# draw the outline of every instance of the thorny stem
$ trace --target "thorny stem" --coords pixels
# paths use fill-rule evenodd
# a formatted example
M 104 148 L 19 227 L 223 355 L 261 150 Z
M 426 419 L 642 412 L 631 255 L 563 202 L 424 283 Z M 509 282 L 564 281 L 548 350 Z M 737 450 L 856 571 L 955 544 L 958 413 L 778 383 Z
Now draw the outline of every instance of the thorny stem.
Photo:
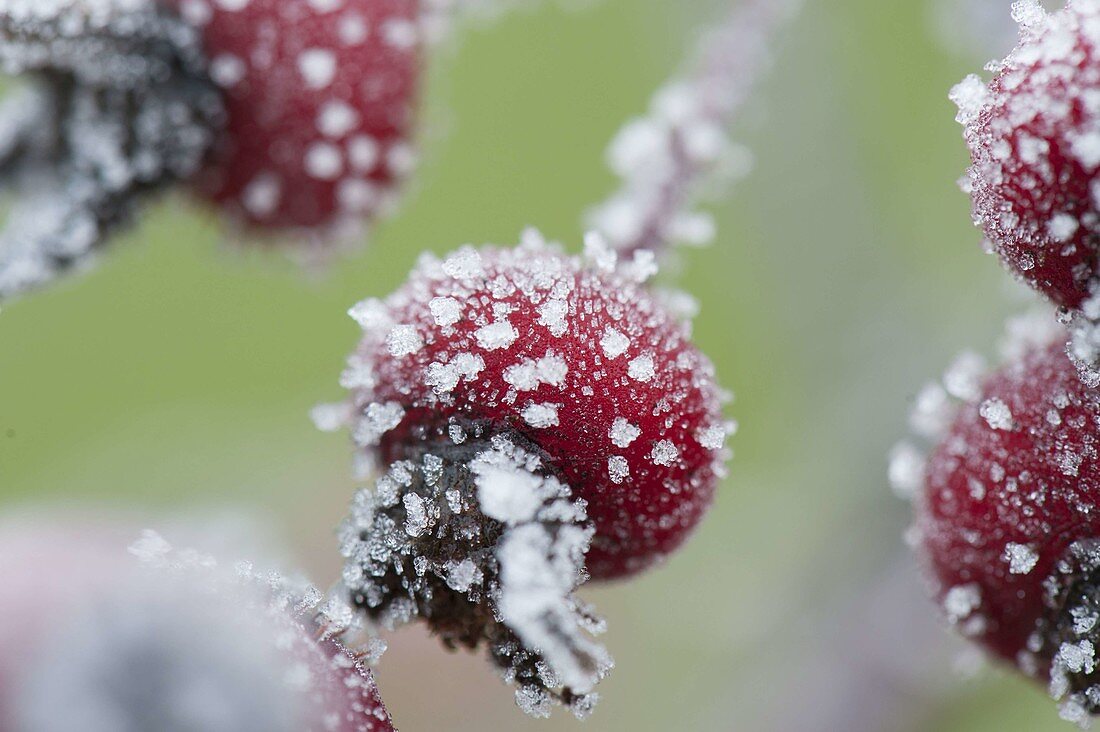
M 663 139 L 654 154 L 665 159 L 663 165 L 654 166 L 649 162 L 618 171 L 623 178 L 622 187 L 593 211 L 593 223 L 626 260 L 644 249 L 661 256 L 677 239 L 676 223 L 692 204 L 704 179 L 722 162 L 719 158 L 729 150 L 707 151 L 694 149 L 693 138 L 725 130 L 741 110 L 755 85 L 771 63 L 770 42 L 781 27 L 796 14 L 803 0 L 741 0 L 723 22 L 705 35 L 689 71 L 671 80 L 653 98 L 650 122 L 656 124 Z M 615 231 L 609 220 L 627 213 L 631 220 L 625 231 Z M 667 98 L 674 93 L 678 98 L 670 110 Z

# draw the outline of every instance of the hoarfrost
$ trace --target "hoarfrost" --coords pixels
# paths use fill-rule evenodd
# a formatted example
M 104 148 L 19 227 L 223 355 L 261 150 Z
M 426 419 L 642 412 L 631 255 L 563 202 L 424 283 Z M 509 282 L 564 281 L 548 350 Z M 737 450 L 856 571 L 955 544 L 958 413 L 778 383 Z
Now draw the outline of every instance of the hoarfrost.
M 606 157 L 609 168 L 622 178 L 622 187 L 591 211 L 587 221 L 614 248 L 625 254 L 640 282 L 653 273 L 645 263 L 630 258 L 643 251 L 650 257 L 665 250 L 670 243 L 704 243 L 714 236 L 712 220 L 690 209 L 703 192 L 746 175 L 748 167 L 746 152 L 728 140 L 724 129 L 741 110 L 752 88 L 770 62 L 769 37 L 801 6 L 799 0 L 745 0 L 703 40 L 695 65 L 685 74 L 669 82 L 652 97 L 649 113 L 624 125 L 609 146 Z
M 344 577 L 355 603 L 389 627 L 408 621 L 420 614 L 452 643 L 461 638 L 484 638 L 489 652 L 507 680 L 517 686 L 517 702 L 532 714 L 547 715 L 552 705 L 586 695 L 613 665 L 606 651 L 589 633 L 602 624 L 572 593 L 585 580 L 584 559 L 594 532 L 582 501 L 572 499 L 570 489 L 545 471 L 540 459 L 504 437 L 480 438 L 457 446 L 449 441 L 415 461 L 393 466 L 372 493 L 365 491 L 356 497 L 350 517 L 341 530 L 342 551 L 348 562 Z M 577 707 L 583 713 L 596 700 L 592 698 Z
M 1038 561 L 1039 557 L 1038 553 L 1031 547 L 1025 544 L 1010 542 L 1005 545 L 1004 558 L 1009 565 L 1009 572 L 1013 574 L 1027 574 L 1033 569 Z
M 1011 412 L 1008 406 L 1001 400 L 997 398 L 986 399 L 980 406 L 979 411 L 981 416 L 987 423 L 991 429 L 998 430 L 1011 430 L 1013 427 L 1013 420 Z

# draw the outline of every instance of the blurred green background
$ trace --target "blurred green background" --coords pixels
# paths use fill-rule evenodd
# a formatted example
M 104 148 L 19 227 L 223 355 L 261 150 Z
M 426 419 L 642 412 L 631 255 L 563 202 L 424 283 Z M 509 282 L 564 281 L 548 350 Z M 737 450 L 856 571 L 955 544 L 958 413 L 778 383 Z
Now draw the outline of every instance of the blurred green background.
M 939 630 L 912 574 L 902 539 L 909 509 L 886 488 L 886 454 L 903 433 L 914 392 L 967 346 L 988 352 L 1019 295 L 993 259 L 981 252 L 965 198 L 954 185 L 967 160 L 946 91 L 966 73 L 979 70 L 989 47 L 943 42 L 929 1 L 813 0 L 782 40 L 777 64 L 735 130 L 757 157 L 756 169 L 717 210 L 721 234 L 715 247 L 686 253 L 675 279 L 702 302 L 696 337 L 737 397 L 729 412 L 741 422 L 731 474 L 696 539 L 665 566 L 631 583 L 587 592 L 610 620 L 609 645 L 618 663 L 588 730 L 1055 730 L 1067 727 L 1043 692 L 1006 673 L 982 668 Z M 419 173 L 399 214 L 376 229 L 369 247 L 312 274 L 271 253 L 228 246 L 218 222 L 180 198 L 163 202 L 90 273 L 11 305 L 0 314 L 0 497 L 11 506 L 106 503 L 166 515 L 241 508 L 269 517 L 319 583 L 337 577 L 334 529 L 353 490 L 347 438 L 317 433 L 306 415 L 312 404 L 341 397 L 336 378 L 359 330 L 343 312 L 357 300 L 394 289 L 421 250 L 446 251 L 466 242 L 513 242 L 528 223 L 578 248 L 581 212 L 615 185 L 601 158 L 614 131 L 676 67 L 698 28 L 722 9 L 717 1 L 603 0 L 572 11 L 550 0 L 464 33 L 431 59 Z M 448 655 L 417 629 L 394 636 L 377 672 L 386 702 L 402 730 L 576 730 L 578 723 L 562 711 L 549 722 L 526 720 L 481 658 Z

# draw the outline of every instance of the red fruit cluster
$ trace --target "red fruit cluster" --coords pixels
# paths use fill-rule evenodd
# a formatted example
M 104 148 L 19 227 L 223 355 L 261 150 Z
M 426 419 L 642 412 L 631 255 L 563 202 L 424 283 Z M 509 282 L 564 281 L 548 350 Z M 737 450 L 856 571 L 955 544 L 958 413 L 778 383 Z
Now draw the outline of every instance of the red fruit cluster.
M 1005 367 L 981 380 L 948 379 L 947 391 L 934 387 L 927 402 L 935 408 L 916 422 L 939 442 L 925 462 L 909 450 L 899 450 L 892 471 L 899 484 L 915 492 L 916 520 L 913 537 L 925 561 L 946 619 L 988 651 L 1036 678 L 1049 680 L 1052 695 L 1062 702 L 1062 716 L 1085 724 L 1100 708 L 1100 448 L 1100 302 L 1096 302 L 1100 241 L 1100 1 L 1071 0 L 1062 11 L 1049 15 L 1036 0 L 1014 3 L 1013 12 L 1022 27 L 1020 44 L 998 67 L 989 86 L 973 75 L 952 91 L 973 159 L 966 185 L 973 197 L 974 217 L 1008 268 L 1069 313 L 1070 333 L 1058 327 L 1047 337 L 1035 337 L 1055 324 L 1052 312 L 1027 335 L 1031 344 L 1010 356 Z M 967 402 L 952 415 L 947 392 Z
M 1098 248 L 1100 244 L 1100 88 L 1100 4 L 1092 0 L 1072 0 L 1063 11 L 1047 15 L 1036 2 L 1017 4 L 1017 16 L 1024 24 L 1021 43 L 998 67 L 989 85 L 972 75 L 952 91 L 973 163 L 964 182 L 972 197 L 974 218 L 1007 267 L 1058 305 L 1077 309 L 1090 294 L 1098 273 Z
M 211 78 L 223 91 L 226 120 L 223 136 L 197 183 L 204 193 L 235 216 L 259 227 L 324 227 L 346 218 L 368 216 L 392 202 L 394 184 L 410 171 L 414 156 L 407 139 L 413 119 L 420 41 L 418 0 L 171 0 L 186 21 L 201 29 Z

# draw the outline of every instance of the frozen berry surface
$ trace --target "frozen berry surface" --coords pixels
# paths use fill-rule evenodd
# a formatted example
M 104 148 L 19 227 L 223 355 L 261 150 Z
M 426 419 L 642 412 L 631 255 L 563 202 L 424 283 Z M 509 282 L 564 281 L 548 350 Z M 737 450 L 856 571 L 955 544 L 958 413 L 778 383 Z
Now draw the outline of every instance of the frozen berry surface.
M 1022 26 L 1020 43 L 1006 59 L 995 65 L 994 76 L 988 85 L 975 75 L 967 78 L 952 91 L 973 163 L 963 181 L 972 198 L 974 219 L 1007 267 L 1058 305 L 1079 308 L 1097 277 L 1097 250 L 1100 245 L 1100 180 L 1096 177 L 1100 161 L 1100 4 L 1094 0 L 1072 0 L 1064 10 L 1048 14 L 1035 0 L 1016 4 L 1015 16 Z
M 417 85 L 420 38 L 417 0 L 171 0 L 185 20 L 201 29 L 211 77 L 223 91 L 227 121 L 221 143 L 199 180 L 199 187 L 208 196 L 247 223 L 260 227 L 323 227 L 347 218 L 367 216 L 392 202 L 394 184 L 413 166 L 413 153 L 408 141 Z
M 1081 383 L 1064 350 L 1064 343 L 1057 339 L 1051 345 L 1030 350 L 986 379 L 979 397 L 966 404 L 927 463 L 924 490 L 917 495 L 916 534 L 948 620 L 997 655 L 1033 674 L 1045 673 L 1059 647 L 1041 636 L 1066 608 L 1063 581 L 1079 558 L 1077 549 L 1100 537 L 1100 452 L 1097 447 L 1100 424 L 1100 394 Z
M 674 550 L 704 516 L 722 472 L 729 425 L 723 418 L 711 363 L 688 341 L 688 327 L 641 285 L 607 263 L 604 268 L 535 244 L 514 250 L 465 248 L 441 260 L 425 256 L 406 284 L 384 301 L 365 301 L 353 310 L 367 331 L 344 379 L 353 386 L 358 442 L 388 463 L 419 453 L 425 441 L 453 437 L 474 423 L 488 423 L 497 431 L 514 432 L 543 451 L 554 474 L 584 501 L 597 529 L 586 565 L 593 578 L 617 577 L 640 570 Z

